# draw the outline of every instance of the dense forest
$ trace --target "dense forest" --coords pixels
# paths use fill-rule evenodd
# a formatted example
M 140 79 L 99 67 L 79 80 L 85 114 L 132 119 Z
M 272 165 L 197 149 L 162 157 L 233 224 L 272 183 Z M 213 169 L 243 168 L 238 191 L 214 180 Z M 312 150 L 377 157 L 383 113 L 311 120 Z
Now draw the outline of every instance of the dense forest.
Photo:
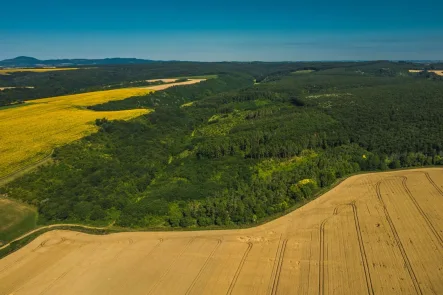
M 39 213 L 39 223 L 70 222 L 105 224 L 113 222 L 118 226 L 139 228 L 158 227 L 236 226 L 256 223 L 266 217 L 286 210 L 310 199 L 323 188 L 327 188 L 338 179 L 356 172 L 384 170 L 427 165 L 443 165 L 443 81 L 433 74 L 409 74 L 409 63 L 372 62 L 368 63 L 326 64 L 214 64 L 212 69 L 206 64 L 187 67 L 180 66 L 169 72 L 173 76 L 217 74 L 218 78 L 185 87 L 174 87 L 167 90 L 92 107 L 96 111 L 151 107 L 155 111 L 127 122 L 102 119 L 96 121 L 100 132 L 54 151 L 55 163 L 23 177 L 3 188 L 0 192 L 37 206 Z
M 221 73 L 236 72 L 248 73 L 262 79 L 273 73 L 288 73 L 295 69 L 314 66 L 319 68 L 330 67 L 330 64 L 282 63 L 213 63 L 191 62 L 153 62 L 147 65 L 114 65 L 95 67 L 81 67 L 77 70 L 39 72 L 17 72 L 6 75 L 0 75 L 0 87 L 16 87 L 18 88 L 0 91 L 0 106 L 21 103 L 25 100 L 86 92 L 116 88 L 140 86 L 149 79 L 180 77 Z M 346 66 L 351 63 L 342 63 Z
M 266 82 L 298 70 L 308 69 L 315 70 L 324 70 L 338 67 L 345 68 L 356 66 L 356 62 L 337 62 L 333 63 L 321 62 L 284 62 L 276 63 L 246 62 L 228 63 L 224 62 L 214 63 L 192 62 L 152 62 L 148 64 L 139 64 L 96 66 L 87 66 L 79 67 L 78 70 L 38 72 L 16 72 L 5 75 L 0 75 L 0 87 L 17 87 L 12 89 L 0 90 L 0 107 L 8 105 L 21 103 L 26 100 L 93 91 L 135 86 L 148 85 L 146 80 L 151 79 L 208 75 L 222 73 L 242 73 L 251 75 L 259 82 Z M 409 63 L 396 64 L 397 68 L 401 67 L 405 71 L 409 68 L 419 68 L 423 66 Z M 367 62 L 359 64 L 371 65 L 375 62 Z

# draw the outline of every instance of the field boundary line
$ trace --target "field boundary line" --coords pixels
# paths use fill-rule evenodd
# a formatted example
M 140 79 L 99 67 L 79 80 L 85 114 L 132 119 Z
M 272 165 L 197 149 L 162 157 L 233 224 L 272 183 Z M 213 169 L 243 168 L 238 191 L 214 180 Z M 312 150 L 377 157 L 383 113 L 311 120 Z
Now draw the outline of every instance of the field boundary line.
M 77 224 L 51 224 L 53 225 L 49 225 L 36 228 L 11 241 L 4 245 L 0 246 L 0 250 L 4 250 L 3 249 L 8 247 L 9 246 L 13 243 L 23 239 L 39 231 L 47 229 L 52 229 L 57 230 L 58 226 L 62 228 L 62 231 L 64 227 L 76 227 L 84 229 L 101 230 L 105 230 L 109 229 L 112 224 L 106 227 L 99 227 L 89 226 Z
M 218 249 L 222 242 L 221 239 L 217 239 L 217 244 L 206 259 L 203 265 L 189 287 L 188 288 L 185 294 L 188 295 L 192 290 L 203 272 L 209 263 L 215 253 Z
M 280 239 L 279 246 L 277 249 L 274 264 L 273 271 L 271 274 L 271 284 L 268 290 L 270 290 L 270 294 L 275 295 L 277 292 L 280 281 L 280 277 L 283 264 L 284 257 L 288 240 L 288 239 L 281 240 L 281 237 Z
M 51 150 L 50 153 L 46 154 L 43 158 L 39 159 L 36 161 L 26 165 L 6 175 L 0 177 L 0 186 L 6 185 L 8 183 L 14 180 L 16 175 L 29 169 L 30 170 L 26 172 L 29 172 L 33 170 L 43 164 L 51 158 L 55 150 Z M 9 181 L 7 179 L 11 178 Z
M 179 258 L 180 259 L 183 254 L 189 247 L 194 241 L 197 238 L 195 237 L 194 237 L 190 239 L 190 240 L 186 245 L 181 251 L 178 256 L 174 258 L 172 262 L 170 263 L 165 271 L 157 281 L 149 290 L 147 293 L 148 294 L 152 294 L 155 289 L 162 283 L 164 279 L 169 273 L 172 267 L 176 262 Z
M 431 221 L 430 222 L 429 218 L 420 206 L 407 185 L 407 177 L 405 176 L 401 176 L 402 180 L 402 184 L 403 188 L 407 193 L 409 197 L 414 204 L 416 208 L 427 224 L 437 239 L 441 247 L 442 249 L 443 247 L 443 241 L 441 237 L 438 233 Z
M 374 290 L 371 277 L 368 261 L 366 252 L 363 240 L 359 221 L 357 207 L 355 201 L 354 201 L 349 204 L 352 208 L 354 215 L 354 220 L 356 232 L 357 234 L 360 251 L 366 281 L 367 289 L 369 295 L 374 295 Z
M 249 253 L 253 246 L 253 243 L 249 242 L 248 243 L 248 247 L 243 255 L 238 267 L 227 292 L 228 295 L 232 293 L 242 269 L 247 258 Z
M 443 192 L 438 185 L 437 185 L 429 174 L 428 172 L 422 171 L 425 175 L 428 180 L 440 194 L 441 195 L 443 196 Z
M 388 210 L 381 194 L 380 186 L 382 181 L 378 181 L 376 184 L 376 193 L 378 198 L 382 205 L 385 214 L 386 220 L 387 220 L 392 232 L 402 256 L 406 267 L 410 276 L 417 294 L 423 294 L 416 276 L 409 259 L 402 243 L 399 236 L 394 224 L 389 214 Z

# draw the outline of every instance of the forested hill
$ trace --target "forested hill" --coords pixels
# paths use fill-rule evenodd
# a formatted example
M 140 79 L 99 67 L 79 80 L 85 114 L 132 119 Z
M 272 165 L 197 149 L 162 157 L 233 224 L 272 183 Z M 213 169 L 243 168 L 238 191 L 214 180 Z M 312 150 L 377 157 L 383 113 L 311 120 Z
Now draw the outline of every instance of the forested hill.
M 58 66 L 69 66 L 92 65 L 98 65 L 135 64 L 143 64 L 155 62 L 153 60 L 149 60 L 133 58 L 115 58 L 93 59 L 60 59 L 42 60 L 31 57 L 21 56 L 17 57 L 0 61 L 0 67 L 28 67 L 51 66 L 55 67 Z
M 252 75 L 257 82 L 270 82 L 292 72 L 303 70 L 310 70 L 319 71 L 336 68 L 351 69 L 356 66 L 364 67 L 373 74 L 384 76 L 393 76 L 408 73 L 408 69 L 424 69 L 425 65 L 408 63 L 395 63 L 371 61 L 362 63 L 350 62 L 283 62 L 267 63 L 259 62 L 215 63 L 193 62 L 155 62 L 144 64 L 136 64 L 81 66 L 76 70 L 61 71 L 0 73 L 0 106 L 22 103 L 26 100 L 101 90 L 150 85 L 146 80 L 151 79 L 208 75 L 214 75 L 222 73 L 242 73 Z M 433 75 L 433 73 L 426 72 L 421 75 Z M 439 67 L 431 65 L 427 68 Z M 25 61 L 30 58 L 22 57 Z
M 250 73 L 218 73 L 219 77 L 196 85 L 175 88 L 114 103 L 96 106 L 97 110 L 122 109 L 136 107 L 155 107 L 155 112 L 128 122 L 110 122 L 105 119 L 95 122 L 101 127 L 99 132 L 72 144 L 57 149 L 54 155 L 55 164 L 28 175 L 1 189 L 11 197 L 25 201 L 39 207 L 39 223 L 74 222 L 103 224 L 115 221 L 116 225 L 139 228 L 158 227 L 232 226 L 256 223 L 266 217 L 286 210 L 313 197 L 320 189 L 326 188 L 339 178 L 361 171 L 371 171 L 428 165 L 443 165 L 443 82 L 434 76 L 410 74 L 402 64 L 374 63 L 329 68 L 313 71 L 274 72 L 261 79 Z
M 0 106 L 21 103 L 26 100 L 101 90 L 107 90 L 117 88 L 141 86 L 146 86 L 150 84 L 146 80 L 151 79 L 210 75 L 222 73 L 246 73 L 251 75 L 259 81 L 278 75 L 286 74 L 299 69 L 320 69 L 329 68 L 339 65 L 344 66 L 351 65 L 356 63 L 338 63 L 334 64 L 326 63 L 212 63 L 190 62 L 154 62 L 147 64 L 132 64 L 85 67 L 80 67 L 76 70 L 37 72 L 17 72 L 0 74 L 0 88 L 6 88 L 0 91 Z

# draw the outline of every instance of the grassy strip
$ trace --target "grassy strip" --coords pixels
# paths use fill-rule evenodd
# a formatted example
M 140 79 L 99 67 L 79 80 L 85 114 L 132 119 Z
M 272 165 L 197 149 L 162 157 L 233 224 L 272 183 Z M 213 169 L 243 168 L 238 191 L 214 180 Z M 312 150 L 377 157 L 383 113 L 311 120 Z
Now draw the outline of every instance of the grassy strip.
M 36 228 L 38 214 L 36 209 L 32 206 L 28 204 L 14 199 L 8 198 L 4 196 L 0 196 L 0 246 L 2 245 L 7 241 L 11 241 L 31 231 Z
M 0 176 L 0 186 L 6 185 L 8 183 L 22 176 L 27 173 L 28 173 L 41 166 L 44 164 L 49 163 L 52 159 L 52 155 L 54 151 L 55 150 L 51 150 L 51 152 L 43 157 L 20 168 L 9 174 L 2 176 Z
M 0 250 L 0 259 L 16 251 L 25 246 L 31 242 L 40 235 L 53 230 L 67 230 L 81 232 L 89 234 L 102 235 L 119 232 L 117 230 L 109 229 L 95 229 L 85 228 L 81 226 L 59 226 L 61 227 L 44 228 L 31 234 L 31 235 L 24 237 L 24 238 L 11 243 L 8 247 Z
M 36 228 L 37 217 L 37 213 L 32 209 L 25 213 L 23 217 L 19 221 L 15 223 L 10 226 L 5 230 L 0 231 L 0 246 L 3 241 L 10 241 Z M 0 214 L 8 214 L 3 212 Z

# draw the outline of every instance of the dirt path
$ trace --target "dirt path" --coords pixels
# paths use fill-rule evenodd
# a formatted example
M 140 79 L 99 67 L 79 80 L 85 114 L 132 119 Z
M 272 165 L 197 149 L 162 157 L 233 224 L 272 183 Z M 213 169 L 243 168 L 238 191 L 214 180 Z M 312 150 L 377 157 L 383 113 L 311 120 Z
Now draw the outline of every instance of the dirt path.
M 5 124 L 11 122 L 16 117 L 20 118 L 17 124 L 2 131 L 4 136 L 8 141 L 9 146 L 31 146 L 28 141 L 31 137 L 32 144 L 46 147 L 46 143 L 58 135 L 54 130 L 61 128 L 60 133 L 66 133 L 65 126 L 69 126 L 75 131 L 72 140 L 78 139 L 78 137 L 82 137 L 85 132 L 81 126 L 86 125 L 82 123 L 72 125 L 70 120 L 69 122 L 63 121 L 65 124 L 56 125 L 46 124 L 35 124 L 34 118 L 38 122 L 42 122 L 42 116 L 46 116 L 46 114 L 50 114 L 60 120 L 63 118 L 68 118 L 65 113 L 59 114 L 52 109 L 48 109 L 44 108 L 43 110 L 33 109 L 27 113 L 23 113 L 23 109 L 18 109 L 10 116 L 3 117 Z M 51 162 L 52 150 L 48 155 L 36 161 L 14 171 L 12 169 L 0 167 L 3 173 L 0 175 L 0 187 L 46 163 Z M 26 161 L 30 161 L 29 155 L 35 154 L 35 155 L 48 152 L 54 147 L 52 146 L 46 150 L 43 148 L 38 151 L 20 149 L 21 154 L 14 154 L 18 149 L 9 149 L 3 151 L 3 160 L 2 164 L 8 163 L 12 166 L 11 161 L 17 166 Z M 165 84 L 147 87 L 129 88 L 135 89 L 140 93 L 140 89 L 147 89 L 157 91 L 164 90 L 171 87 L 195 84 L 206 80 L 204 79 L 190 79 L 189 81 Z M 37 132 L 32 133 L 29 127 L 16 130 L 16 126 L 28 126 L 32 124 L 39 127 Z M 27 141 L 16 141 L 16 134 L 26 135 L 25 137 Z M 45 102 L 46 107 L 48 99 L 40 99 L 35 101 Z M 72 95 L 69 97 L 78 97 L 85 94 Z M 58 100 L 63 101 L 67 96 L 62 96 Z M 79 116 L 86 116 L 86 113 L 78 113 Z M 58 142 L 58 144 L 65 144 L 70 141 L 65 142 Z M 14 128 L 12 133 L 8 134 L 12 127 Z M 87 97 L 83 99 L 87 102 L 90 98 Z M 84 100 L 79 101 L 84 107 Z M 7 172 L 12 172 L 6 175 L 2 174 Z M 62 109 L 67 109 L 63 104 Z M 118 113 L 117 111 L 106 114 Z M 104 112 L 99 114 L 105 116 Z M 96 104 L 91 101 L 91 105 Z M 44 133 L 39 131 L 44 129 Z M 110 90 L 114 92 L 119 90 Z M 99 92 L 90 92 L 94 94 Z M 143 90 L 144 93 L 149 91 Z M 26 119 L 22 120 L 23 116 Z M 47 134 L 47 137 L 42 135 Z M 52 120 L 45 120 L 49 122 Z
M 74 227 L 86 229 L 96 229 L 100 230 L 109 229 L 111 225 L 110 225 L 106 227 L 99 227 L 89 226 L 77 224 L 54 224 L 52 225 L 44 226 L 36 228 L 17 238 L 4 245 L 1 246 L 0 249 L 1 250 L 8 247 L 9 246 L 13 243 L 29 236 L 39 231 L 47 229 L 53 229 L 67 227 Z
M 164 84 L 160 85 L 150 86 L 142 87 L 138 87 L 138 88 L 155 90 L 156 91 L 164 90 L 168 88 L 176 86 L 189 85 L 199 83 L 207 80 L 205 79 L 189 79 L 188 81 L 173 83 Z M 175 82 L 175 78 L 170 80 L 174 80 Z M 169 80 L 167 79 L 162 79 L 165 80 Z
M 173 232 L 130 232 L 105 235 L 93 235 L 63 230 L 54 230 L 43 234 L 23 248 L 0 260 L 0 294 L 223 294 L 313 294 L 317 295 L 338 294 L 443 294 L 443 249 L 441 245 L 443 222 L 443 168 L 430 168 L 358 175 L 348 178 L 339 185 L 315 200 L 285 216 L 254 228 L 236 230 Z
M 0 186 L 2 186 L 12 181 L 25 174 L 30 172 L 43 165 L 50 162 L 51 160 L 52 155 L 54 151 L 52 150 L 49 154 L 44 157 L 36 162 L 27 165 L 9 174 L 2 177 L 0 177 Z

